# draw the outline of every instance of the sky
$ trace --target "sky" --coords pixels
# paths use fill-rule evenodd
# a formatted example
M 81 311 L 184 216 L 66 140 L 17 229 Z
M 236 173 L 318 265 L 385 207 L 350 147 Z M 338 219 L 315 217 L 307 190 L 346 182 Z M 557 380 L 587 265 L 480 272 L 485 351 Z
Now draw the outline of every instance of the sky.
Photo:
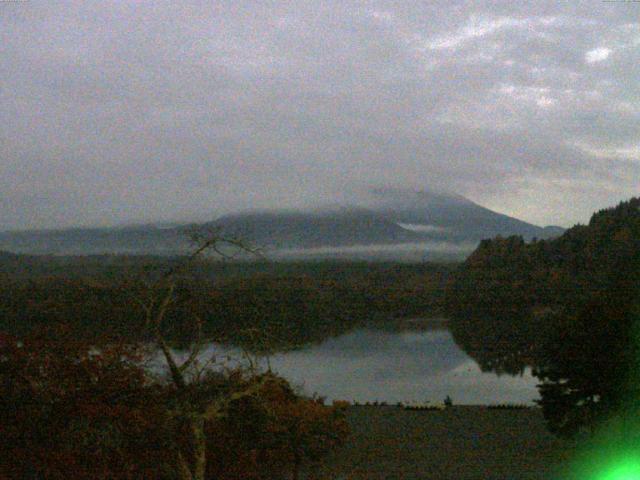
M 482 205 L 539 225 L 586 223 L 591 213 L 640 193 L 640 2 L 619 0 L 601 1 L 374 1 L 324 0 L 108 1 L 0 0 L 0 230 L 124 224 L 134 222 L 211 219 L 221 214 L 243 209 L 312 207 L 349 201 L 359 192 L 382 186 L 443 191 L 462 195 Z

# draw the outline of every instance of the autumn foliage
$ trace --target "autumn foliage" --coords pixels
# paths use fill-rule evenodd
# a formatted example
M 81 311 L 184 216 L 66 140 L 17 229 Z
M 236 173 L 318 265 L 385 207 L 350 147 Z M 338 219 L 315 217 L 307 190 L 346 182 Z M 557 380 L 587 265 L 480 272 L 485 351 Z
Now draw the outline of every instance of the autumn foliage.
M 178 478 L 176 453 L 189 447 L 188 438 L 175 408 L 185 402 L 185 394 L 192 403 L 206 396 L 227 396 L 231 399 L 216 417 L 206 423 L 207 447 L 207 478 L 226 479 L 255 478 L 287 478 L 295 473 L 303 461 L 317 459 L 341 443 L 346 436 L 346 425 L 338 408 L 324 406 L 321 402 L 296 395 L 284 380 L 272 374 L 250 375 L 237 371 L 224 375 L 213 375 L 179 393 L 171 383 L 152 378 L 143 367 L 144 352 L 139 346 L 110 341 L 97 347 L 76 337 L 70 328 L 58 327 L 38 330 L 23 338 L 3 335 L 0 340 L 0 479 L 139 479 Z M 249 395 L 233 397 L 233 392 L 250 391 Z M 252 383 L 260 388 L 247 389 Z
M 271 374 L 265 374 L 266 378 L 255 377 L 248 382 L 264 380 L 258 394 L 231 403 L 227 414 L 207 426 L 210 477 L 228 480 L 286 478 L 289 473 L 295 478 L 304 460 L 317 460 L 342 443 L 347 435 L 347 426 L 340 407 L 327 407 L 320 400 L 303 398 L 296 395 L 286 381 Z M 244 386 L 240 381 L 234 388 L 240 389 Z

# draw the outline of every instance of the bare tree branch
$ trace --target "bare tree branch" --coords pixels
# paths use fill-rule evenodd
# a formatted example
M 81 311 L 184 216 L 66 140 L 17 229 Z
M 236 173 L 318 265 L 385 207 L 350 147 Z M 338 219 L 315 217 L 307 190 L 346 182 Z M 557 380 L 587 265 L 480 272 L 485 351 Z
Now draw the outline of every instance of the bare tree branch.
M 196 315 L 195 319 L 197 326 L 197 338 L 194 344 L 191 349 L 191 352 L 189 356 L 182 364 L 179 368 L 180 371 L 183 372 L 189 368 L 197 358 L 201 351 L 204 344 L 202 330 L 203 322 L 201 318 Z
M 187 269 L 207 251 L 212 251 L 224 260 L 236 258 L 242 252 L 261 257 L 261 251 L 236 238 L 221 235 L 219 230 L 199 231 L 191 231 L 191 239 L 197 246 L 188 256 L 168 268 L 157 280 L 150 282 L 145 278 L 140 278 L 140 283 L 144 288 L 144 294 L 137 294 L 134 288 L 127 289 L 127 294 L 141 307 L 145 317 L 145 329 L 151 330 L 155 341 L 166 361 L 174 386 L 182 392 L 188 388 L 188 374 L 190 370 L 195 374 L 189 380 L 199 382 L 205 370 L 211 366 L 216 360 L 214 355 L 201 366 L 197 363 L 204 346 L 203 320 L 195 314 L 194 320 L 196 327 L 195 338 L 191 345 L 189 355 L 182 363 L 178 363 L 166 340 L 163 325 L 167 313 L 175 299 L 176 277 Z M 189 452 L 177 451 L 178 474 L 181 480 L 204 480 L 206 472 L 206 451 L 205 422 L 219 416 L 224 409 L 234 400 L 254 394 L 266 381 L 264 376 L 260 381 L 250 385 L 244 390 L 227 396 L 215 395 L 203 405 L 198 400 L 193 404 L 186 398 L 179 400 L 176 412 L 176 417 L 188 422 L 193 449 Z M 225 251 L 224 247 L 232 248 L 232 254 Z

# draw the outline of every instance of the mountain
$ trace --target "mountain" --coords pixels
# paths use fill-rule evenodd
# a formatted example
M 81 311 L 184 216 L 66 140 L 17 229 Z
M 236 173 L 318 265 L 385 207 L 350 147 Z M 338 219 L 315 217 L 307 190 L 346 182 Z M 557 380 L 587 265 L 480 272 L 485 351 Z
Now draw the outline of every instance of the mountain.
M 496 236 L 522 235 L 525 239 L 554 237 L 563 231 L 558 227 L 540 227 L 487 209 L 461 196 L 430 192 L 379 188 L 370 191 L 356 199 L 352 205 L 310 210 L 253 211 L 227 215 L 201 225 L 265 248 L 268 253 L 276 256 L 375 257 L 425 259 L 425 252 L 437 252 L 461 258 L 472 251 L 481 239 Z M 73 254 L 124 253 L 129 254 L 174 254 L 188 251 L 189 245 L 183 232 L 188 225 L 143 225 L 123 228 L 83 229 L 0 233 L 0 249 L 22 253 Z
M 417 230 L 420 225 L 423 231 L 448 239 L 477 241 L 495 236 L 521 235 L 527 240 L 534 238 L 544 238 L 561 234 L 564 230 L 560 227 L 540 227 L 493 211 L 479 205 L 461 196 L 423 191 L 412 191 L 401 189 L 376 189 L 371 192 L 373 199 L 373 208 L 393 221 L 414 226 Z
M 316 211 L 291 211 L 275 212 L 271 211 L 244 213 L 222 217 L 210 225 L 219 229 L 227 235 L 236 236 L 247 239 L 256 244 L 275 248 L 311 248 L 328 246 L 333 247 L 363 244 L 383 244 L 419 241 L 422 236 L 406 229 L 376 212 L 360 208 L 343 208 L 338 210 Z
M 226 232 L 246 238 L 259 244 L 277 247 L 295 247 L 342 246 L 433 241 L 462 242 L 475 242 L 498 235 L 504 236 L 517 235 L 523 236 L 525 240 L 557 236 L 565 230 L 560 227 L 540 227 L 487 209 L 461 196 L 430 192 L 378 188 L 370 191 L 358 201 L 363 205 L 314 211 L 259 211 L 225 216 L 210 224 Z

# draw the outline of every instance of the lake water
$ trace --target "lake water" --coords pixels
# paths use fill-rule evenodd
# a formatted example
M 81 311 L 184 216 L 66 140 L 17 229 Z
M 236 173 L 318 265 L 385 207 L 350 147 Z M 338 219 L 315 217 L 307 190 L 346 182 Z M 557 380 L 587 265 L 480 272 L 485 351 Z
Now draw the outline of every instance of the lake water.
M 458 347 L 447 330 L 414 329 L 391 331 L 372 329 L 360 329 L 295 351 L 273 355 L 269 359 L 270 368 L 289 380 L 292 384 L 301 388 L 307 394 L 315 393 L 330 400 L 341 399 L 361 402 L 441 402 L 448 394 L 456 404 L 531 403 L 539 397 L 536 387 L 537 380 L 528 369 L 522 376 L 512 376 L 481 372 L 477 364 Z M 211 343 L 208 347 L 208 354 L 215 352 L 218 358 L 228 355 L 236 359 L 241 355 L 238 350 Z

